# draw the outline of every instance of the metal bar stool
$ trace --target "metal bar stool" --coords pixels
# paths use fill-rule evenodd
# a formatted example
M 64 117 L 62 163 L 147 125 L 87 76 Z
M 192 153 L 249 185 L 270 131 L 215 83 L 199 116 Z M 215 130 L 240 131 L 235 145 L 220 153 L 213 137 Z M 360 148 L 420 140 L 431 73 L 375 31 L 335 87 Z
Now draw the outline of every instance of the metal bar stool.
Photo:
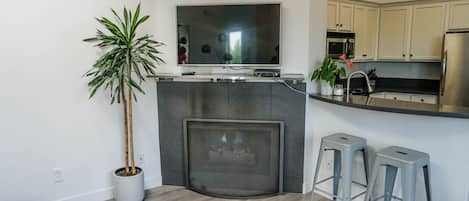
M 368 176 L 367 169 L 368 165 L 367 160 L 366 139 L 341 133 L 328 136 L 322 138 L 320 148 L 313 184 L 313 192 L 318 191 L 328 195 L 332 196 L 334 200 L 338 199 L 346 201 L 350 201 L 365 194 L 366 190 L 352 197 L 352 184 L 356 184 L 362 187 L 366 188 L 368 183 Z M 334 151 L 334 172 L 333 176 L 327 178 L 317 182 L 323 156 L 325 151 Z M 365 176 L 367 184 L 363 184 L 353 181 L 352 178 L 353 163 L 356 151 L 361 151 L 363 155 Z M 333 179 L 333 192 L 332 194 L 316 187 L 318 185 L 327 181 Z M 341 199 L 338 196 L 339 180 L 342 179 L 342 197 Z
M 405 201 L 415 201 L 416 197 L 416 183 L 417 171 L 421 168 L 423 169 L 427 201 L 431 201 L 430 176 L 430 158 L 428 154 L 421 152 L 401 147 L 393 146 L 379 151 L 376 156 L 376 160 L 372 169 L 371 180 L 368 186 L 367 194 L 365 198 L 365 201 L 384 199 L 384 201 L 390 201 L 394 199 Z M 384 195 L 374 199 L 372 195 L 376 182 L 378 171 L 381 166 L 386 166 L 385 185 L 385 190 Z M 397 172 L 399 168 L 401 169 L 402 191 L 402 199 L 392 195 Z

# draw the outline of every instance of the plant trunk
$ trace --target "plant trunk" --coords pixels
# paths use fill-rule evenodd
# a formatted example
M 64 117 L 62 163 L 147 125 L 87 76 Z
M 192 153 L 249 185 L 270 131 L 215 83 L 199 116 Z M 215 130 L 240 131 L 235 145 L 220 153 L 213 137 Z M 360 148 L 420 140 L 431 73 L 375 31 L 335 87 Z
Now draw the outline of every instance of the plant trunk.
M 133 109 L 132 105 L 133 99 L 133 95 L 131 87 L 129 87 L 129 96 L 129 106 L 128 104 L 129 112 L 129 127 L 130 153 L 131 169 L 132 175 L 136 175 L 137 173 L 137 171 L 135 165 L 134 149 L 133 130 Z
M 129 166 L 129 138 L 128 117 L 128 113 L 127 102 L 125 94 L 124 84 L 122 82 L 122 86 L 121 90 L 123 102 L 124 116 L 124 125 L 125 133 L 124 131 L 125 143 L 125 170 L 126 174 L 128 174 L 130 173 Z

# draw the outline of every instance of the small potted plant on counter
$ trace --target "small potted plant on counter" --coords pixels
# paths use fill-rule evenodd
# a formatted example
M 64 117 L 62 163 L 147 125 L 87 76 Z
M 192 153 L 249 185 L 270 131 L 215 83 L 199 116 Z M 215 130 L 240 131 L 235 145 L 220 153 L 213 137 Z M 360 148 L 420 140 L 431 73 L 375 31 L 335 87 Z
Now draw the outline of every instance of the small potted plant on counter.
M 321 95 L 333 95 L 333 89 L 335 85 L 337 79 L 341 77 L 346 77 L 346 71 L 343 65 L 347 65 L 351 69 L 353 65 L 350 61 L 346 60 L 345 55 L 338 58 L 344 62 L 340 62 L 331 58 L 326 57 L 323 61 L 321 66 L 315 69 L 311 77 L 311 81 L 320 81 L 320 87 Z
M 119 16 L 115 11 L 111 9 L 116 22 L 114 22 L 105 17 L 97 18 L 98 23 L 105 27 L 106 31 L 98 30 L 95 37 L 83 40 L 87 42 L 95 43 L 98 48 L 103 51 L 103 55 L 98 59 L 91 69 L 84 75 L 90 78 L 88 85 L 91 91 L 90 98 L 94 96 L 98 89 L 103 89 L 109 92 L 111 104 L 118 103 L 122 103 L 124 118 L 124 133 L 125 145 L 124 156 L 125 162 L 124 166 L 113 171 L 114 195 L 115 201 L 142 201 L 144 198 L 144 174 L 143 169 L 136 167 L 134 156 L 133 124 L 132 111 L 133 101 L 137 101 L 135 91 L 145 94 L 141 86 L 144 80 L 146 75 L 155 75 L 156 66 L 160 63 L 164 61 L 157 56 L 160 52 L 156 49 L 163 44 L 152 39 L 151 35 L 138 35 L 137 30 L 141 24 L 147 20 L 149 16 L 140 17 L 140 6 L 139 4 L 134 13 L 124 7 L 123 16 Z

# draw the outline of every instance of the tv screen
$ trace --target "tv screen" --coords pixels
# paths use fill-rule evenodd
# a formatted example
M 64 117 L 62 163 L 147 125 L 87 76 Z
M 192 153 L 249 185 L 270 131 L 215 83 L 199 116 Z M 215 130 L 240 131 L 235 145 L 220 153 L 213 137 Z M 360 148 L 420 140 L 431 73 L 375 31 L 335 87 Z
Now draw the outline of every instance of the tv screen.
M 177 6 L 178 57 L 178 63 L 184 65 L 202 65 L 206 66 L 210 65 L 237 66 L 280 66 L 280 4 L 263 4 L 261 5 L 239 5 L 205 6 Z

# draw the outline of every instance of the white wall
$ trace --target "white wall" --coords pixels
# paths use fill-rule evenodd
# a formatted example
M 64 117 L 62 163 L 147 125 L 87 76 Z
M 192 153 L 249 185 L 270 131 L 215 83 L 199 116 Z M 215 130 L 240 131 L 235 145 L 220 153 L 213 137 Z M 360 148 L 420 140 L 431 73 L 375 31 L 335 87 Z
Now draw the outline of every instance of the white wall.
M 333 105 L 313 100 L 309 100 L 314 110 L 312 120 L 315 125 L 322 125 L 313 127 L 314 136 L 313 141 L 314 147 L 314 157 L 316 161 L 321 137 L 338 132 L 343 132 L 354 135 L 365 137 L 371 150 L 375 150 L 389 146 L 401 146 L 429 153 L 431 157 L 433 200 L 458 201 L 464 201 L 469 199 L 468 195 L 469 185 L 469 161 L 467 155 L 469 148 L 467 145 L 469 138 L 468 132 L 469 128 L 469 120 L 465 119 L 433 117 L 426 116 L 398 114 L 356 109 Z M 425 197 L 423 189 L 422 176 L 420 171 L 419 180 L 419 185 L 417 201 L 423 201 Z M 396 188 L 400 188 L 399 184 Z M 330 159 L 326 158 L 325 161 Z
M 308 55 L 309 62 L 307 67 L 306 76 L 308 85 L 307 86 L 307 90 L 309 93 L 313 93 L 317 92 L 317 87 L 315 82 L 309 82 L 310 76 L 315 67 L 319 66 L 325 55 L 326 39 L 327 27 L 326 23 L 327 9 L 327 0 L 312 0 L 310 3 L 310 16 L 309 29 L 310 33 L 309 46 L 310 46 Z M 306 120 L 304 161 L 304 177 L 303 192 L 305 193 L 311 191 L 314 173 L 313 158 L 313 140 L 314 135 L 313 128 L 319 125 L 312 118 L 315 112 L 315 108 L 310 102 L 307 96 L 306 107 Z
M 110 16 L 110 7 L 119 9 L 128 4 L 134 5 L 136 1 L 124 0 L 88 0 L 74 1 L 52 0 L 20 0 L 16 1 L 2 1 L 0 16 L 0 61 L 0 89 L 2 93 L 0 103 L 0 127 L 2 139 L 0 143 L 0 200 L 17 201 L 86 200 L 102 200 L 109 199 L 111 195 L 111 171 L 123 164 L 123 135 L 121 105 L 110 106 L 107 98 L 100 94 L 92 100 L 88 100 L 88 91 L 85 79 L 81 77 L 91 66 L 99 54 L 92 45 L 83 43 L 82 39 L 94 35 L 97 24 L 93 17 Z M 158 185 L 161 181 L 157 131 L 156 94 L 154 83 L 148 83 L 145 87 L 148 93 L 147 97 L 140 97 L 140 101 L 135 109 L 135 132 L 137 144 L 137 153 L 146 155 L 144 165 L 147 187 Z M 54 184 L 53 168 L 62 168 L 65 179 L 64 183 Z M 151 0 L 143 2 L 145 11 L 154 5 Z M 148 22 L 154 23 L 154 18 Z

